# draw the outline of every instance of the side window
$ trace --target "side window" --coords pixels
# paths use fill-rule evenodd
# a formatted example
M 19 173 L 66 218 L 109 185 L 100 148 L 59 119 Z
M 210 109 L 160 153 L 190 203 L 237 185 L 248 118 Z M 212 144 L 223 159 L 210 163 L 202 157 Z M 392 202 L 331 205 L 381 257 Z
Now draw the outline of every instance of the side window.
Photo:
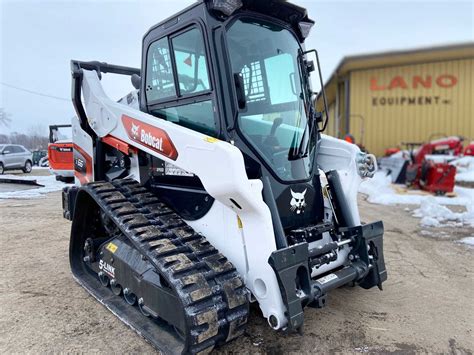
M 173 38 L 172 43 L 176 65 L 180 91 L 182 95 L 206 91 L 210 89 L 204 45 L 203 37 L 200 30 L 196 28 L 190 30 Z
M 22 152 L 21 148 L 17 146 L 11 146 L 11 153 L 18 153 Z
M 146 95 L 147 101 L 151 101 L 173 96 L 176 95 L 169 48 L 167 38 L 163 38 L 151 44 L 148 50 L 147 59 L 146 88 Z
M 6 146 L 4 150 L 4 152 L 9 152 L 6 154 L 12 154 L 13 152 L 13 146 Z
M 186 100 L 186 96 L 192 94 L 203 94 L 197 102 L 183 104 L 171 107 L 159 108 L 159 103 L 153 104 L 149 111 L 155 116 L 205 134 L 217 137 L 218 131 L 212 101 L 208 92 L 210 88 L 210 83 L 207 66 L 204 38 L 200 30 L 195 27 L 180 34 L 170 37 L 170 42 L 166 37 L 155 42 L 149 47 L 147 61 L 146 96 L 148 102 L 166 98 L 174 99 L 179 94 L 178 101 Z M 175 79 L 179 87 L 175 87 Z
M 217 136 L 217 132 L 216 123 L 214 117 L 213 106 L 211 100 L 164 109 L 156 109 L 151 111 L 153 115 L 167 120 L 188 128 L 211 136 Z

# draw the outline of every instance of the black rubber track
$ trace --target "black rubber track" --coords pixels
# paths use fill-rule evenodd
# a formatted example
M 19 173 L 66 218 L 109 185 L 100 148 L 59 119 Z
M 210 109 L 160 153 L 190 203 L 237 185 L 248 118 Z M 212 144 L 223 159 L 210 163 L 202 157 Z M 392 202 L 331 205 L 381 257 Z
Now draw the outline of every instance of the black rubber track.
M 153 194 L 134 180 L 118 180 L 113 182 L 94 182 L 81 187 L 78 197 L 78 204 L 84 199 L 79 197 L 85 194 L 89 195 L 103 212 L 115 223 L 134 246 L 156 269 L 164 278 L 179 298 L 183 309 L 176 312 L 184 312 L 187 329 L 182 353 L 208 353 L 216 346 L 232 340 L 243 333 L 248 317 L 248 291 L 233 265 L 201 235 L 197 233 Z M 143 316 L 143 320 L 130 313 L 128 309 L 117 304 L 117 300 L 104 295 L 104 289 L 112 294 L 108 288 L 97 289 L 101 283 L 88 279 L 83 269 L 86 264 L 77 265 L 79 258 L 74 255 L 70 255 L 72 269 L 77 281 L 123 321 L 133 328 L 159 350 L 172 353 L 176 347 L 165 343 L 170 339 L 168 334 L 164 334 L 160 324 Z M 74 224 L 86 222 L 74 218 L 72 232 L 76 231 Z M 77 205 L 76 210 L 90 207 Z M 71 246 L 70 253 L 76 253 L 75 248 Z M 151 330 L 149 322 L 154 322 Z M 122 298 L 120 302 L 126 303 Z M 157 327 L 155 332 L 153 326 Z

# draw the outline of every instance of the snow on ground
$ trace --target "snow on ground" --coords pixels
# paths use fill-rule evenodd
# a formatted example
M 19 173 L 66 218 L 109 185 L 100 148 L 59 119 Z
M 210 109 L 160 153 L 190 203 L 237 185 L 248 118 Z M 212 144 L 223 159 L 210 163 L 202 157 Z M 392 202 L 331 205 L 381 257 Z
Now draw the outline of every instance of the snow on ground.
M 372 179 L 368 179 L 363 182 L 360 187 L 359 192 L 367 195 L 370 203 L 387 205 L 404 204 L 412 204 L 419 205 L 427 199 L 433 197 L 437 203 L 444 205 L 459 205 L 466 206 L 470 204 L 474 201 L 474 189 L 465 188 L 456 186 L 454 190 L 456 197 L 433 196 L 429 194 L 420 193 L 418 190 L 410 190 L 402 194 L 396 192 L 395 185 L 391 185 L 391 178 L 383 171 L 378 171 Z
M 465 238 L 464 238 L 458 241 L 461 243 L 474 247 L 474 237 L 467 237 Z
M 455 227 L 465 225 L 472 225 L 474 228 L 474 204 L 470 204 L 466 205 L 467 212 L 454 212 L 445 206 L 442 205 L 437 202 L 435 197 L 430 196 L 430 197 L 423 201 L 418 209 L 414 210 L 413 216 L 416 217 L 421 218 L 420 224 L 424 227 L 438 227 L 442 226 Z
M 38 184 L 45 185 L 42 187 L 30 186 L 35 188 L 22 189 L 20 188 L 17 190 L 5 192 L 0 192 L 0 199 L 25 199 L 36 198 L 40 197 L 44 194 L 51 192 L 58 191 L 62 190 L 62 188 L 69 185 L 62 182 L 56 181 L 55 176 L 51 175 L 43 176 L 38 176 L 30 175 L 26 176 L 10 175 L 2 175 L 1 177 L 10 179 L 19 180 L 23 179 L 28 180 L 36 180 Z
M 367 195 L 367 200 L 371 203 L 387 205 L 404 204 L 412 204 L 421 206 L 415 210 L 413 216 L 421 219 L 420 223 L 422 227 L 457 227 L 465 225 L 470 225 L 474 227 L 474 189 L 459 187 L 456 186 L 454 190 L 456 197 L 451 197 L 435 196 L 415 190 L 411 190 L 401 193 L 397 191 L 396 186 L 391 184 L 391 178 L 384 171 L 378 171 L 372 179 L 368 179 L 363 182 L 360 187 L 359 192 Z M 444 205 L 457 205 L 466 207 L 466 212 L 454 212 Z
M 457 170 L 456 177 L 456 181 L 470 182 L 474 182 L 474 157 L 470 156 L 467 156 L 460 158 L 450 162 L 450 164 L 456 166 Z

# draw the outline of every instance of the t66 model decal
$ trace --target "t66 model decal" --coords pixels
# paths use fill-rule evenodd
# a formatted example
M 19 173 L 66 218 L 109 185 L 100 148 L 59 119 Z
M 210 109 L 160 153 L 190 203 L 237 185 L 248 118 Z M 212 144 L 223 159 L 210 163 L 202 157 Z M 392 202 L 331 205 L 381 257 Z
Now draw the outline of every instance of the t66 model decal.
M 168 134 L 162 129 L 132 118 L 126 115 L 122 115 L 122 121 L 126 131 L 130 139 L 171 159 L 176 160 L 178 156 L 178 153 Z

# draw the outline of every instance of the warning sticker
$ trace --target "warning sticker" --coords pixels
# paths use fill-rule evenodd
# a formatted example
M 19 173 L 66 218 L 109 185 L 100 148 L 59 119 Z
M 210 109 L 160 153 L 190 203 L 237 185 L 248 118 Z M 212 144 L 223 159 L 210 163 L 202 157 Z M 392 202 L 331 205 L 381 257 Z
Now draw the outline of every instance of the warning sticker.
M 330 274 L 316 280 L 318 282 L 321 284 L 325 284 L 325 283 L 329 282 L 338 278 L 337 275 L 333 274 Z
M 106 247 L 106 249 L 113 253 L 115 253 L 118 247 L 114 244 L 111 241 Z

